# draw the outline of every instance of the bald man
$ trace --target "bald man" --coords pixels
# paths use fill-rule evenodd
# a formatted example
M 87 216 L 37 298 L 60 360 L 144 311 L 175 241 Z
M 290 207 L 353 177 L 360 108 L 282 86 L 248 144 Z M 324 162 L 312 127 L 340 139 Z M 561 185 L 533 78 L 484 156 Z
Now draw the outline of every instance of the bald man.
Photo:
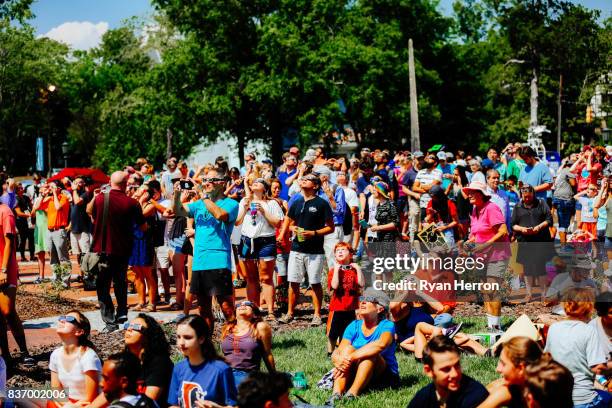
M 110 178 L 110 190 L 102 193 L 99 189 L 94 191 L 94 199 L 88 204 L 87 211 L 92 217 L 94 221 L 92 251 L 99 254 L 106 254 L 107 268 L 100 270 L 96 280 L 96 289 L 102 318 L 106 325 L 105 332 L 112 332 L 118 330 L 120 324 L 127 321 L 127 282 L 126 277 L 129 258 L 132 252 L 133 240 L 133 226 L 138 224 L 143 231 L 147 228 L 140 204 L 134 199 L 125 194 L 129 174 L 122 171 L 115 171 Z M 106 195 L 108 195 L 109 206 L 106 222 L 102 222 Z M 117 306 L 116 312 L 110 294 L 111 282 L 113 283 Z

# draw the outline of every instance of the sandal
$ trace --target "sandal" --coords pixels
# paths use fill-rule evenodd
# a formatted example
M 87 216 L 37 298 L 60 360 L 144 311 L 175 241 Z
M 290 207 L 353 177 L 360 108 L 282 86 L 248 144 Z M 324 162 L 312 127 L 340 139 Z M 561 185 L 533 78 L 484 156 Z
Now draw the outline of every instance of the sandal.
M 152 312 L 156 312 L 156 306 L 151 304 L 148 304 L 147 306 L 142 309 L 142 311 L 148 313 Z
M 184 307 L 182 304 L 177 303 L 173 303 L 170 307 L 169 309 L 172 311 L 182 311 Z
M 137 304 L 136 306 L 132 307 L 132 310 L 135 311 L 143 311 L 146 306 L 145 304 Z
M 265 318 L 266 321 L 271 322 L 276 322 L 276 318 L 274 314 L 269 312 Z

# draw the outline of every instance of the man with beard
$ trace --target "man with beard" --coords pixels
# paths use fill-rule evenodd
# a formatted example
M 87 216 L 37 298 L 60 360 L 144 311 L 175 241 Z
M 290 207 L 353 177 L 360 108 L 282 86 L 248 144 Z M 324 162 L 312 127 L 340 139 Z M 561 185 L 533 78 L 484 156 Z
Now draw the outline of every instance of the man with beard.
M 432 338 L 424 349 L 423 353 L 424 373 L 432 379 L 432 383 L 419 390 L 409 404 L 408 408 L 436 407 L 457 408 L 463 408 L 476 407 L 487 398 L 488 392 L 484 386 L 470 377 L 462 374 L 460 358 L 460 352 L 453 340 L 448 337 L 440 335 Z
M 228 321 L 234 314 L 234 302 L 231 267 L 231 245 L 230 238 L 238 213 L 238 203 L 224 194 L 226 184 L 228 177 L 220 166 L 209 171 L 203 179 L 203 190 L 200 194 L 200 200 L 189 204 L 182 204 L 180 200 L 180 187 L 178 182 L 175 186 L 175 195 L 173 203 L 173 212 L 178 216 L 192 217 L 195 221 L 195 242 L 193 250 L 193 256 L 192 277 L 190 290 L 198 299 L 200 315 L 205 319 L 212 333 L 214 326 L 214 319 L 212 305 L 212 299 L 214 295 L 223 313 Z
M 440 185 L 442 182 L 442 172 L 436 168 L 438 161 L 436 155 L 429 153 L 425 159 L 424 167 L 418 172 L 412 188 L 412 191 L 419 194 L 420 222 L 423 222 L 425 218 L 427 205 L 431 199 L 431 196 L 428 191 L 435 185 Z

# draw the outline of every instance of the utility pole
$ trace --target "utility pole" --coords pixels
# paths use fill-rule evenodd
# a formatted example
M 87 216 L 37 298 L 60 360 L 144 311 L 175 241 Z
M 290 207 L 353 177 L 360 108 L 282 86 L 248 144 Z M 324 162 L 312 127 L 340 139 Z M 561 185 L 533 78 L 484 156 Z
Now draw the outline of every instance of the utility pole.
M 538 124 L 538 75 L 535 65 L 532 69 L 532 77 L 530 85 L 530 127 L 535 128 Z
M 167 145 L 166 156 L 166 160 L 172 157 L 172 143 L 173 135 L 171 130 L 169 129 L 171 128 L 167 128 L 166 139 L 167 137 Z
M 562 102 L 561 104 L 562 96 L 562 89 L 563 77 L 560 73 L 559 84 L 559 88 L 557 102 L 557 110 L 558 108 L 557 117 L 557 152 L 561 153 L 561 143 L 562 121 Z
M 412 152 L 420 150 L 419 121 L 418 123 L 418 106 L 416 84 L 416 80 L 414 63 L 413 42 L 410 38 L 408 43 L 409 53 L 409 59 L 408 63 L 409 73 L 410 103 L 411 133 L 411 150 Z

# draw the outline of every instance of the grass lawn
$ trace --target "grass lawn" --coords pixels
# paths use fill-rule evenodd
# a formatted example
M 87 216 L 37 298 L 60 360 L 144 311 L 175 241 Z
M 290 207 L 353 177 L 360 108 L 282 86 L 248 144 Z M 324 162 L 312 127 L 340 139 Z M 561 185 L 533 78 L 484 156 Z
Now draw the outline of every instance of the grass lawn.
M 331 390 L 321 390 L 317 388 L 316 384 L 328 370 L 332 368 L 331 362 L 326 355 L 326 344 L 324 328 L 314 328 L 283 333 L 273 337 L 273 350 L 278 370 L 287 372 L 304 371 L 310 387 L 300 395 L 312 405 L 322 405 L 331 394 Z M 401 380 L 401 387 L 396 390 L 388 390 L 368 392 L 352 402 L 338 403 L 337 407 L 383 407 L 388 408 L 405 407 L 417 391 L 430 382 L 423 372 L 422 366 L 415 361 L 412 355 L 398 351 L 396 355 L 398 360 Z M 500 376 L 495 372 L 497 359 L 464 354 L 462 358 L 463 372 L 486 385 Z M 486 327 L 486 322 L 484 318 L 459 318 L 463 323 L 462 331 L 466 333 L 473 333 L 484 331 Z M 509 324 L 513 318 L 503 318 L 503 325 Z

